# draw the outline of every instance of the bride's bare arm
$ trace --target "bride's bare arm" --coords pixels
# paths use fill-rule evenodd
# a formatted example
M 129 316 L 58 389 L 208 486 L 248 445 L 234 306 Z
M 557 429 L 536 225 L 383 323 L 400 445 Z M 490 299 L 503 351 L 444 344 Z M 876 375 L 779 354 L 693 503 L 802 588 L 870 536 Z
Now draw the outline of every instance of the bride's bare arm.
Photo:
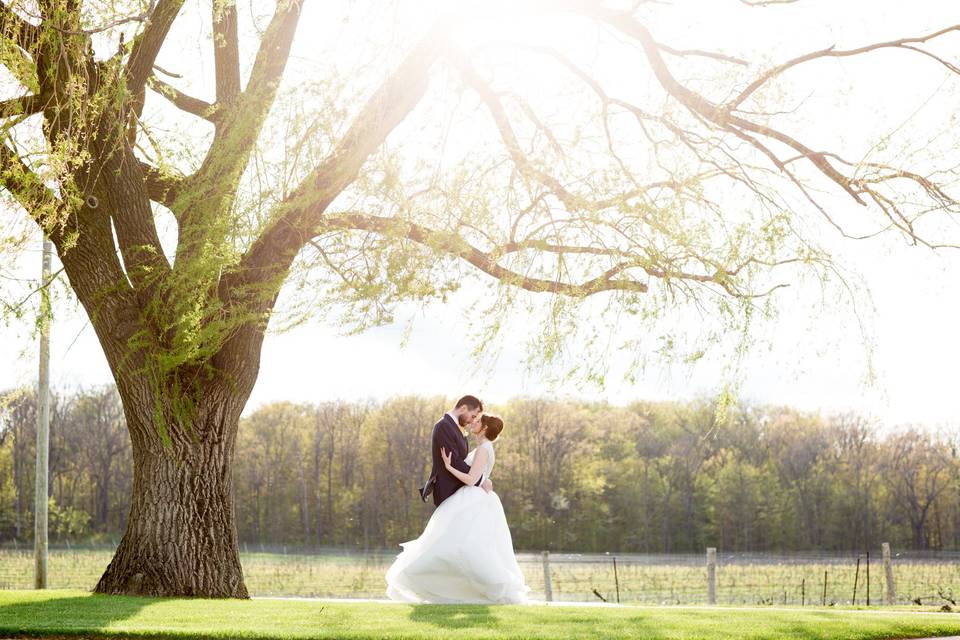
M 445 449 L 441 449 L 441 454 L 446 467 L 449 472 L 462 482 L 468 486 L 476 484 L 485 469 L 488 454 L 485 448 L 480 447 L 476 452 L 469 473 L 464 473 L 451 465 L 452 452 L 448 454 Z

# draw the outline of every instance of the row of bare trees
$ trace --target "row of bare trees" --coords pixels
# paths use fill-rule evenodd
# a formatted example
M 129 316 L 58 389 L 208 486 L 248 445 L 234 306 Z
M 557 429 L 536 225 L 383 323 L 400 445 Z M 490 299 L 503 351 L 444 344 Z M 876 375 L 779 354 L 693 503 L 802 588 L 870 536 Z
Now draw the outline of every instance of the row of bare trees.
M 116 538 L 123 529 L 129 509 L 132 480 L 132 463 L 129 438 L 119 398 L 114 388 L 105 387 L 55 395 L 51 402 L 50 423 L 49 495 L 52 500 L 50 516 L 51 532 L 54 540 L 100 537 Z M 28 540 L 33 534 L 32 513 L 35 477 L 34 473 L 37 414 L 36 396 L 33 392 L 15 391 L 0 395 L 0 482 L 0 539 Z
M 516 399 L 496 408 L 508 425 L 499 443 L 494 483 L 505 505 L 517 548 L 588 551 L 687 552 L 714 545 L 727 550 L 864 549 L 887 539 L 903 549 L 960 549 L 960 441 L 946 430 L 887 429 L 854 414 L 823 418 L 777 407 L 737 407 L 721 422 L 709 403 L 635 403 L 626 407 L 542 399 Z M 388 548 L 417 535 L 432 510 L 415 498 L 414 488 L 427 471 L 430 430 L 446 407 L 442 398 L 404 397 L 381 403 L 266 404 L 242 420 L 234 475 L 239 536 L 243 543 Z M 52 413 L 51 487 L 54 539 L 117 539 L 124 529 L 132 483 L 132 460 L 119 399 L 113 389 L 105 388 L 58 395 Z M 0 540 L 30 539 L 35 397 L 23 392 L 6 403 L 0 445 Z

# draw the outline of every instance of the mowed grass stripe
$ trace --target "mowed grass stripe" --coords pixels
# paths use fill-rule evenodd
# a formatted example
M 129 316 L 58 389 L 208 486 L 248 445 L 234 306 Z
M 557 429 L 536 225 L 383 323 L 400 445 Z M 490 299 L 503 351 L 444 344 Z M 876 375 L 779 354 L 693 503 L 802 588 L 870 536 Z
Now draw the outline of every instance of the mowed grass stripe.
M 534 639 L 695 639 L 701 640 L 748 639 L 870 640 L 960 635 L 960 615 L 950 614 L 872 616 L 838 610 L 759 611 L 734 609 L 629 607 L 481 606 L 402 605 L 371 603 L 338 603 L 296 600 L 248 600 L 159 599 L 94 595 L 77 591 L 1 591 L 0 596 L 0 636 L 72 635 L 183 638 L 325 638 L 468 639 L 473 638 Z

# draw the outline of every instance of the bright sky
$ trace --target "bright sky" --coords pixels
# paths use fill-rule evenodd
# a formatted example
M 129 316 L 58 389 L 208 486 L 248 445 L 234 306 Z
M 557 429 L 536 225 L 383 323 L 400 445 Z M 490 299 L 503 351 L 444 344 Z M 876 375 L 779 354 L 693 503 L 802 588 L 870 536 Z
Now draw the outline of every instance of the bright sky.
M 864 385 L 868 369 L 866 349 L 850 308 L 821 310 L 814 286 L 795 286 L 779 297 L 781 312 L 777 322 L 757 328 L 774 346 L 750 353 L 739 371 L 739 395 L 747 400 L 829 412 L 853 410 L 876 416 L 889 426 L 908 422 L 940 427 L 956 422 L 960 409 L 955 370 L 960 357 L 956 328 L 960 313 L 960 251 L 935 253 L 891 240 L 854 243 L 827 237 L 825 243 L 841 252 L 845 266 L 862 275 L 873 296 L 874 309 L 862 311 L 874 349 L 875 383 Z M 683 399 L 716 392 L 728 373 L 727 362 L 708 357 L 692 369 L 648 366 L 636 384 L 628 385 L 611 376 L 606 389 L 582 389 L 571 383 L 551 389 L 542 375 L 524 370 L 525 346 L 511 335 L 494 367 L 479 367 L 470 359 L 465 317 L 456 305 L 436 305 L 424 311 L 402 309 L 396 324 L 347 337 L 316 321 L 283 334 L 269 336 L 264 344 L 260 376 L 246 411 L 273 400 L 314 401 L 388 397 L 406 393 L 453 396 L 472 392 L 493 403 L 519 395 L 558 394 L 624 403 L 637 399 Z M 803 51 L 830 46 L 852 47 L 878 40 L 926 33 L 957 21 L 954 2 L 930 0 L 908 3 L 893 0 L 801 0 L 798 4 L 750 10 L 735 0 L 676 1 L 651 28 L 659 39 L 680 48 L 718 49 L 736 55 L 782 60 Z M 842 63 L 810 72 L 838 78 L 876 102 L 878 113 L 899 120 L 916 111 L 943 81 L 944 71 L 930 60 L 900 54 L 880 54 L 871 72 Z M 104 383 L 112 380 L 94 334 L 81 314 L 62 309 L 53 329 L 52 380 L 56 388 Z M 3 327 L 0 348 L 0 389 L 35 379 L 37 364 L 28 326 Z M 316 2 L 304 17 L 294 55 L 321 57 L 311 46 L 331 24 Z M 870 134 L 873 121 L 862 117 L 842 124 L 831 122 L 817 135 L 828 138 L 839 127 L 853 137 Z M 40 271 L 39 237 L 20 269 Z M 791 15 L 789 31 L 764 29 L 772 15 Z M 187 48 L 179 55 L 201 55 L 212 69 L 212 54 Z M 614 354 L 614 372 L 629 354 Z M 825 102 L 824 117 L 833 116 Z M 828 99 L 818 94 L 808 100 Z

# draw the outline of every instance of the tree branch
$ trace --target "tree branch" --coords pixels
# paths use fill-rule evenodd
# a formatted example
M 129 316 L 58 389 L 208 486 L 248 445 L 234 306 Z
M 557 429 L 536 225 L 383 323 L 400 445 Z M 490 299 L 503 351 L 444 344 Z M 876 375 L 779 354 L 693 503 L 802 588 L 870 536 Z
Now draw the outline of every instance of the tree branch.
M 240 159 L 244 166 L 265 118 L 273 102 L 286 65 L 299 20 L 302 4 L 299 0 L 280 0 L 261 42 L 244 92 L 231 98 L 236 104 L 223 116 L 222 127 L 219 127 L 208 158 L 215 158 L 220 154 L 228 153 Z M 224 91 L 239 90 L 239 78 L 236 79 L 236 88 L 231 87 L 233 70 L 230 51 L 221 49 L 218 68 L 225 74 L 222 78 Z M 229 31 L 229 8 L 225 8 L 223 27 Z M 249 135 L 233 135 L 236 128 L 250 132 Z M 218 102 L 220 97 L 221 84 L 218 79 Z M 205 171 L 201 169 L 199 173 L 203 175 Z
M 181 110 L 214 123 L 217 121 L 217 106 L 203 100 L 185 94 L 176 88 L 152 75 L 148 81 L 148 87 L 169 101 Z
M 236 190 L 275 97 L 288 57 L 299 19 L 302 3 L 298 0 L 280 0 L 260 45 L 246 89 L 229 104 L 218 104 L 214 138 L 200 168 L 186 180 L 187 187 L 182 191 L 190 195 L 190 201 L 177 204 L 182 210 L 183 224 L 189 227 L 201 221 L 209 211 L 210 203 L 220 203 L 227 206 Z M 229 53 L 225 59 L 222 52 L 218 68 L 230 76 Z M 183 246 L 183 251 L 190 252 L 191 247 Z M 182 256 L 188 253 L 178 253 L 178 262 Z
M 426 92 L 428 81 L 428 70 L 439 54 L 442 40 L 441 27 L 434 27 L 368 100 L 330 157 L 313 170 L 278 208 L 279 214 L 276 219 L 252 245 L 241 261 L 240 270 L 248 280 L 252 277 L 258 280 L 261 270 L 273 271 L 278 264 L 284 272 L 296 254 L 315 233 L 314 229 L 319 225 L 326 206 L 355 179 L 362 165 L 383 143 L 388 135 L 410 113 Z
M 445 22 L 435 25 L 367 101 L 331 155 L 313 170 L 278 208 L 273 221 L 252 244 L 242 257 L 237 268 L 222 277 L 219 286 L 220 297 L 229 314 L 264 317 L 273 308 L 285 275 L 302 247 L 315 236 L 327 206 L 354 181 L 364 163 L 383 143 L 387 137 L 414 108 L 426 93 L 430 67 L 437 58 L 444 43 Z M 264 326 L 250 322 L 241 328 L 223 347 L 214 364 L 220 369 L 233 371 L 238 367 L 257 367 Z
M 407 220 L 344 212 L 324 217 L 321 231 L 366 231 L 389 237 L 409 240 L 451 257 L 459 258 L 504 283 L 533 292 L 542 292 L 581 298 L 608 291 L 620 291 L 647 293 L 650 284 L 630 277 L 617 277 L 632 269 L 640 269 L 651 278 L 656 278 L 668 284 L 673 281 L 680 281 L 717 286 L 734 298 L 751 299 L 769 296 L 773 291 L 789 285 L 778 284 L 758 293 L 740 290 L 733 279 L 746 263 L 733 270 L 719 270 L 714 273 L 693 273 L 658 263 L 646 256 L 621 249 L 553 243 L 536 239 L 512 242 L 484 251 L 473 245 L 458 233 L 435 230 Z M 559 270 L 555 279 L 539 278 L 521 274 L 500 264 L 500 259 L 508 254 L 530 249 L 558 255 L 584 255 L 608 257 L 615 260 L 602 274 L 578 283 L 564 282 Z M 773 266 L 795 262 L 796 258 L 769 264 Z M 760 262 L 754 258 L 746 262 Z
M 108 361 L 114 371 L 134 371 L 142 361 L 141 354 L 129 352 L 129 341 L 139 327 L 138 312 L 139 306 L 120 265 L 111 233 L 109 216 L 99 215 L 87 207 L 71 212 L 65 224 L 60 220 L 62 204 L 20 157 L 4 144 L 0 144 L 0 185 L 11 193 L 53 242 L 72 286 L 92 321 Z M 80 233 L 73 237 L 67 232 L 80 228 Z
M 810 61 L 829 57 L 838 58 L 854 56 L 873 51 L 888 48 L 900 48 L 916 51 L 934 59 L 954 73 L 960 73 L 960 69 L 956 66 L 931 53 L 907 45 L 924 43 L 948 33 L 960 31 L 960 25 L 954 25 L 920 37 L 906 38 L 873 44 L 849 50 L 836 50 L 834 46 L 821 50 L 812 52 L 792 59 L 768 70 L 759 76 L 736 96 L 721 106 L 724 111 L 731 111 L 737 107 L 764 84 L 774 78 L 782 74 L 791 68 Z
M 216 89 L 216 99 L 219 104 L 231 104 L 235 102 L 240 92 L 239 46 L 238 37 L 238 24 L 236 0 L 222 0 L 213 4 L 213 13 L 212 17 L 215 61 Z
M 750 64 L 744 59 L 715 52 L 696 49 L 679 50 L 667 45 L 658 42 L 657 47 L 663 51 L 672 55 L 680 57 L 704 57 L 743 66 Z
M 653 189 L 660 187 L 675 189 L 681 185 L 676 181 L 659 181 L 645 185 L 637 184 L 635 189 L 601 200 L 591 200 L 571 191 L 553 176 L 537 167 L 522 149 L 498 94 L 479 75 L 464 56 L 455 53 L 450 55 L 468 84 L 476 91 L 490 112 L 511 158 L 515 165 L 524 176 L 537 182 L 545 187 L 570 211 L 597 211 L 610 207 Z M 610 99 L 596 81 L 590 79 L 590 85 L 605 103 L 625 104 L 621 102 Z M 550 55 L 561 55 L 548 49 L 533 47 L 524 47 L 535 52 Z M 571 70 L 578 74 L 583 73 L 570 64 Z
M 142 161 L 139 161 L 141 170 L 144 176 L 147 194 L 150 200 L 162 204 L 176 214 L 173 207 L 182 186 L 183 178 L 166 174 L 159 169 Z
M 126 69 L 127 87 L 135 95 L 140 93 L 151 74 L 154 62 L 172 25 L 184 3 L 184 0 L 159 0 L 145 27 L 135 39 Z
M 574 215 L 593 214 L 625 203 L 630 199 L 657 188 L 667 188 L 680 195 L 687 189 L 680 180 L 660 181 L 645 185 L 638 182 L 620 160 L 621 168 L 634 184 L 635 189 L 600 200 L 591 199 L 572 192 L 555 177 L 535 165 L 522 149 L 497 93 L 479 76 L 464 57 L 458 56 L 456 63 L 467 83 L 476 90 L 492 115 L 510 155 L 521 174 L 543 185 Z M 683 250 L 700 263 L 714 271 L 708 275 L 692 274 L 670 266 L 658 268 L 651 259 L 641 259 L 634 254 L 630 254 L 649 275 L 667 280 L 671 278 L 703 282 L 712 282 L 721 286 L 732 296 L 744 298 L 768 295 L 769 291 L 762 294 L 749 294 L 736 287 L 730 278 L 736 274 L 684 243 Z M 590 87 L 602 101 L 605 119 L 609 104 L 622 106 L 641 120 L 647 116 L 628 103 L 609 97 L 601 86 L 559 52 L 537 47 L 526 47 L 538 53 L 554 56 Z M 667 227 L 654 215 L 647 215 L 638 207 L 637 214 L 643 223 L 663 234 L 667 238 L 676 238 L 676 231 Z M 726 171 L 719 169 L 698 175 L 697 179 L 705 179 L 719 175 L 729 175 Z M 669 122 L 656 120 L 684 139 L 682 133 Z M 538 240 L 532 240 L 540 249 L 548 251 L 550 245 Z M 599 253 L 592 249 L 580 248 L 577 253 Z M 602 249 L 603 255 L 620 255 Z M 611 147 L 611 154 L 619 160 Z M 516 235 L 515 228 L 510 239 Z M 514 245 L 506 245 L 507 250 Z
M 477 73 L 463 55 L 454 53 L 450 56 L 468 84 L 477 92 L 489 110 L 499 131 L 505 146 L 514 163 L 523 175 L 542 184 L 571 211 L 583 209 L 586 203 L 583 199 L 569 191 L 554 177 L 536 167 L 527 157 L 521 147 L 507 115 L 499 98 L 491 88 Z
M 147 179 L 143 172 L 143 164 L 135 155 L 122 132 L 118 131 L 111 137 L 96 138 L 90 141 L 92 155 L 100 161 L 83 168 L 75 180 L 84 199 L 84 217 L 97 220 L 103 218 L 113 222 L 113 231 L 122 256 L 126 274 L 135 289 L 141 309 L 154 301 L 154 295 L 160 283 L 171 271 L 159 239 L 153 211 L 146 187 Z
M 848 193 L 859 204 L 866 204 L 858 192 L 852 188 L 850 179 L 836 170 L 822 154 L 818 154 L 795 139 L 773 128 L 757 124 L 731 114 L 725 109 L 680 83 L 671 73 L 662 57 L 655 41 L 647 28 L 627 15 L 612 11 L 603 11 L 598 15 L 606 22 L 628 36 L 638 40 L 658 81 L 665 90 L 694 114 L 751 143 L 770 157 L 779 170 L 789 173 L 774 154 L 743 133 L 748 131 L 772 138 L 792 148 L 807 158 L 818 170 Z
M 438 231 L 404 220 L 359 214 L 339 214 L 323 218 L 322 230 L 365 230 L 392 237 L 401 237 L 451 256 L 460 258 L 502 282 L 533 292 L 546 292 L 580 298 L 604 291 L 629 291 L 643 293 L 648 292 L 648 284 L 639 281 L 613 277 L 628 269 L 642 266 L 634 260 L 618 263 L 599 276 L 578 284 L 566 283 L 559 280 L 548 280 L 521 275 L 498 264 L 495 255 L 477 249 L 456 233 Z M 564 247 L 554 248 L 554 252 L 575 253 L 586 253 L 585 248 Z
M 522 241 L 514 241 L 498 246 L 486 253 L 487 257 L 495 262 L 502 256 L 520 251 L 531 250 L 564 255 L 580 255 L 603 256 L 619 259 L 641 269 L 650 276 L 663 280 L 677 279 L 703 283 L 711 283 L 719 285 L 732 296 L 741 298 L 756 297 L 769 294 L 751 294 L 743 292 L 732 283 L 732 279 L 749 263 L 762 263 L 753 257 L 733 269 L 718 268 L 714 274 L 693 273 L 676 268 L 658 265 L 652 259 L 634 252 L 616 248 L 587 246 L 560 245 L 539 239 L 527 239 Z M 796 262 L 796 258 L 764 264 L 771 267 Z M 778 285 L 778 288 L 787 285 Z

